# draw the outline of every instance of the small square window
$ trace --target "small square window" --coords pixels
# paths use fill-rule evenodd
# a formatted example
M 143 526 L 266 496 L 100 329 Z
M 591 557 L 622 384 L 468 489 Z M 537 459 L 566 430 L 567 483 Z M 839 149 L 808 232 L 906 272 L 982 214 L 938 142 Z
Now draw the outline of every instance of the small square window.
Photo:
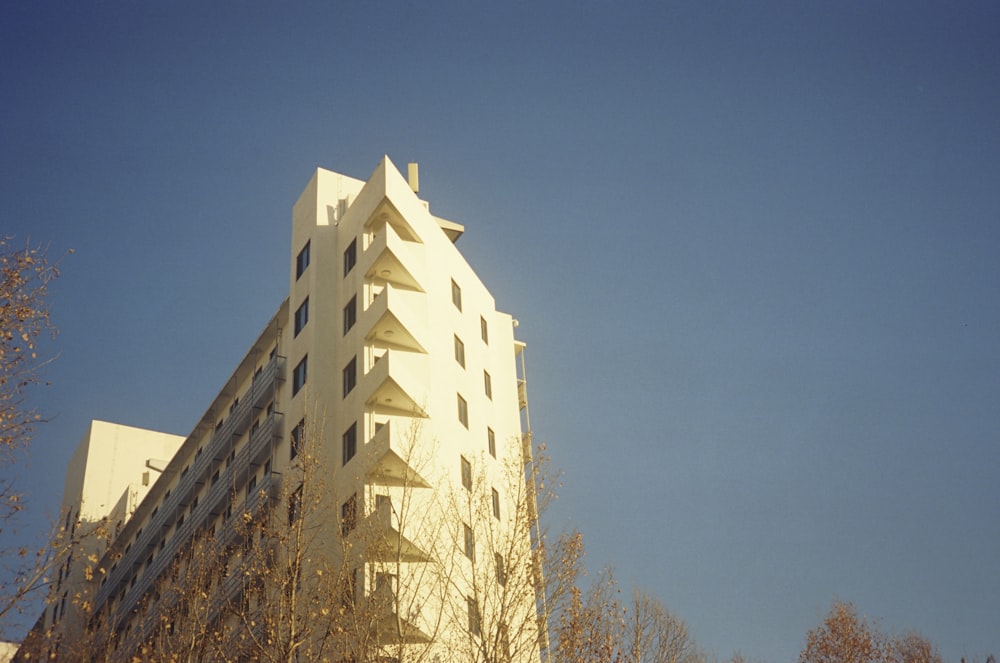
M 494 431 L 490 428 L 487 429 L 488 441 L 488 451 L 492 457 L 496 458 L 496 440 Z
M 492 386 L 491 377 L 488 372 L 484 371 L 484 386 L 485 394 L 488 398 L 492 400 Z
M 346 397 L 353 389 L 356 385 L 357 377 L 357 359 L 356 356 L 347 364 L 343 370 L 343 396 Z
M 458 364 L 465 368 L 465 353 L 464 344 L 460 338 L 456 335 L 454 338 L 454 346 L 455 358 Z
M 305 384 L 307 379 L 307 355 L 297 364 L 293 372 L 292 396 L 295 396 Z
M 486 318 L 481 316 L 481 337 L 484 343 L 489 344 L 488 324 Z
M 355 493 L 341 506 L 341 533 L 345 536 L 353 530 L 355 526 L 357 518 L 357 494 Z
M 310 261 L 310 243 L 308 240 L 303 248 L 299 253 L 296 260 L 296 280 L 301 277 L 304 272 L 309 265 Z
M 453 280 L 451 281 L 452 301 L 456 308 L 460 311 L 462 310 L 462 295 L 460 286 Z
M 346 276 L 353 268 L 356 263 L 357 253 L 357 239 L 353 239 L 344 252 L 344 275 Z
M 463 456 L 461 459 L 461 476 L 462 484 L 467 490 L 471 491 L 472 487 L 472 467 L 470 462 Z
M 357 317 L 356 304 L 356 296 L 353 296 L 343 310 L 343 334 L 346 335 L 349 330 L 353 327 L 356 322 Z
M 467 402 L 460 394 L 457 396 L 458 416 L 459 421 L 467 428 L 469 427 L 468 418 L 468 407 Z
M 307 297 L 296 311 L 294 321 L 294 336 L 297 336 L 308 322 L 309 310 L 309 299 Z
M 290 459 L 295 459 L 302 449 L 304 443 L 305 431 L 305 421 L 303 418 L 291 432 L 290 445 Z
M 492 490 L 492 504 L 493 514 L 496 519 L 500 520 L 500 494 L 494 487 Z
M 345 465 L 353 458 L 356 453 L 357 439 L 357 432 L 356 421 L 347 430 L 342 437 L 342 463 Z
M 464 554 L 471 560 L 475 560 L 475 546 L 473 530 L 467 525 L 463 523 L 464 541 Z

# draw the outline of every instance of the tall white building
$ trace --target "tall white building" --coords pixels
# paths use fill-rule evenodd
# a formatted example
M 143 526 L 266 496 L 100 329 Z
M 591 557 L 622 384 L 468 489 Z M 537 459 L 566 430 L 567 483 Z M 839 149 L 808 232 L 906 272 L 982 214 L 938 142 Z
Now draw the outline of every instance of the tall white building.
M 366 182 L 318 168 L 293 208 L 288 295 L 186 439 L 96 422 L 68 468 L 65 502 L 68 528 L 101 528 L 83 555 L 61 560 L 59 584 L 36 628 L 49 655 L 68 660 L 96 642 L 79 635 L 83 627 L 106 633 L 93 660 L 132 656 L 172 636 L 174 625 L 165 595 L 180 582 L 196 537 L 206 537 L 228 555 L 210 588 L 217 598 L 206 619 L 238 621 L 224 605 L 254 609 L 242 595 L 266 582 L 238 571 L 258 545 L 276 553 L 280 565 L 292 564 L 282 541 L 256 540 L 246 525 L 260 519 L 308 523 L 312 534 L 303 574 L 313 579 L 325 569 L 348 568 L 343 602 L 382 609 L 367 636 L 384 661 L 418 650 L 422 660 L 539 660 L 545 643 L 536 622 L 535 571 L 530 562 L 533 496 L 523 471 L 531 452 L 526 420 L 522 344 L 515 340 L 512 316 L 497 310 L 492 296 L 455 246 L 464 227 L 433 215 L 416 193 L 415 165 L 405 179 L 385 157 Z M 348 657 L 329 649 L 331 660 Z

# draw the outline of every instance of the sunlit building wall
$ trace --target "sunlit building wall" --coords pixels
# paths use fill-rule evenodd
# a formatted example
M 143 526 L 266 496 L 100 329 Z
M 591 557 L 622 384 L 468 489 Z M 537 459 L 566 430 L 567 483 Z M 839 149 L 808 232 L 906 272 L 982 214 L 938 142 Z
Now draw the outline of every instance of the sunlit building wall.
M 473 605 L 475 565 L 503 576 L 502 562 L 470 549 L 470 537 L 486 538 L 476 518 L 451 507 L 466 503 L 472 480 L 492 489 L 492 514 L 498 522 L 517 506 L 506 467 L 522 467 L 531 438 L 526 424 L 523 374 L 518 368 L 524 346 L 514 339 L 515 320 L 496 309 L 493 297 L 454 245 L 465 228 L 434 215 L 416 193 L 415 173 L 405 179 L 385 157 L 366 182 L 318 168 L 293 208 L 288 295 L 186 439 L 132 429 L 112 447 L 122 462 L 109 463 L 97 453 L 77 451 L 67 475 L 67 522 L 106 520 L 111 534 L 96 550 L 98 572 L 88 579 L 73 575 L 74 593 L 85 598 L 91 625 L 114 632 L 114 645 L 131 652 L 164 624 L 155 596 L 167 570 L 197 535 L 209 535 L 228 545 L 240 539 L 239 520 L 267 508 L 284 508 L 302 480 L 301 459 L 307 454 L 319 463 L 331 511 L 322 541 L 330 558 L 345 554 L 336 541 L 360 522 L 393 538 L 396 554 L 405 549 L 406 564 L 391 577 L 378 571 L 386 553 L 360 545 L 353 588 L 360 601 L 392 582 L 391 591 L 426 592 L 405 576 L 431 563 L 451 569 L 445 594 L 411 597 L 406 615 L 392 615 L 398 637 L 415 641 L 476 635 L 482 616 Z M 39 627 L 68 633 L 74 607 L 58 604 L 41 618 Z M 534 619 L 534 599 L 525 599 L 513 612 Z M 106 492 L 91 498 L 79 485 L 106 485 Z M 244 590 L 236 580 L 223 589 L 235 595 Z M 526 550 L 531 544 L 525 530 L 519 545 Z M 452 608 L 468 604 L 469 615 Z

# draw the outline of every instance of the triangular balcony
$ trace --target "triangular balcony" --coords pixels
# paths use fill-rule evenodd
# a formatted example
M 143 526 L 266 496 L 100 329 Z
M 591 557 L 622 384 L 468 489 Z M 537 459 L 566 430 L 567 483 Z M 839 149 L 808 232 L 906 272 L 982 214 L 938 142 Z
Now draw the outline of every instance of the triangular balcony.
M 383 503 L 374 509 L 365 519 L 362 530 L 366 547 L 366 554 L 369 562 L 413 563 L 429 562 L 432 558 L 417 545 L 401 533 L 394 523 L 394 515 L 389 504 Z
M 383 645 L 392 644 L 417 644 L 430 642 L 431 638 L 412 622 L 390 613 L 377 620 L 375 627 L 375 636 L 378 643 Z
M 369 442 L 366 451 L 372 461 L 366 473 L 366 479 L 369 484 L 398 487 L 408 487 L 429 488 L 430 484 L 403 458 L 410 455 L 409 449 L 415 446 L 407 437 L 407 431 L 398 431 L 391 421 L 378 426 L 375 434 Z
M 353 200 L 347 212 L 348 216 L 359 215 L 364 221 L 364 225 L 370 232 L 376 232 L 387 226 L 394 227 L 402 238 L 412 242 L 423 242 L 429 232 L 442 231 L 449 240 L 453 242 L 465 231 L 460 224 L 436 217 L 430 213 L 428 204 L 417 196 L 410 187 L 408 182 L 385 155 Z
M 428 352 L 418 339 L 427 336 L 423 326 L 406 302 L 408 294 L 390 285 L 389 284 L 378 294 L 366 311 L 361 314 L 360 328 L 365 330 L 366 341 L 383 347 L 426 354 Z
M 426 386 L 416 379 L 405 366 L 407 355 L 414 358 L 413 354 L 407 353 L 401 356 L 398 350 L 389 350 L 379 357 L 361 380 L 361 393 L 365 394 L 365 405 L 375 413 L 382 414 L 423 418 L 428 416 L 424 408 L 426 397 Z
M 387 226 L 379 229 L 372 237 L 371 241 L 360 258 L 359 265 L 365 276 L 370 282 L 378 284 L 389 283 L 401 288 L 423 292 L 425 291 L 421 284 L 424 271 L 421 267 L 422 263 L 418 256 L 419 247 L 407 243 L 394 226 Z
M 386 226 L 391 226 L 402 239 L 411 242 L 421 242 L 420 237 L 411 225 L 388 196 L 384 196 L 369 215 L 364 224 L 365 229 L 371 232 L 378 233 Z

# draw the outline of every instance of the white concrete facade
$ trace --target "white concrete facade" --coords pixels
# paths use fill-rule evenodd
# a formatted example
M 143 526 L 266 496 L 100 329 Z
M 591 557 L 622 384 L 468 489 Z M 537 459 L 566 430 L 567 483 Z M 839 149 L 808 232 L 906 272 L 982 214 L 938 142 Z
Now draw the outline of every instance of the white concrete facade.
M 71 630 L 81 627 L 79 611 L 75 609 L 74 599 L 87 583 L 85 577 L 86 557 L 103 555 L 106 551 L 109 536 L 121 530 L 158 478 L 159 471 L 181 446 L 184 437 L 123 425 L 94 420 L 78 445 L 67 468 L 61 512 L 64 519 L 60 538 L 63 542 L 70 538 L 79 541 L 70 554 L 67 548 L 56 560 L 50 595 L 50 606 L 40 620 L 45 628 L 57 626 Z
M 525 403 L 516 358 L 524 346 L 514 339 L 512 316 L 496 310 L 493 297 L 454 245 L 464 227 L 434 216 L 386 156 L 366 182 L 318 168 L 292 209 L 289 294 L 189 436 L 182 438 L 95 422 L 71 463 L 66 480 L 67 515 L 82 521 L 110 520 L 115 533 L 88 587 L 97 619 L 108 621 L 123 643 L 141 642 L 157 624 L 155 608 L 137 611 L 173 560 L 199 531 L 227 540 L 236 536 L 231 521 L 263 500 L 285 498 L 295 489 L 296 463 L 293 439 L 301 424 L 311 430 L 333 505 L 355 500 L 358 518 L 378 521 L 410 546 L 409 565 L 451 554 L 447 593 L 460 603 L 474 594 L 477 573 L 504 573 L 454 544 L 466 530 L 480 536 L 476 517 L 460 518 L 446 506 L 464 500 L 471 478 L 492 487 L 492 511 L 497 520 L 517 507 L 506 468 L 523 466 L 524 440 L 530 438 L 521 417 Z M 403 620 L 414 633 L 433 633 L 445 640 L 472 628 L 450 610 L 442 621 L 442 596 L 414 596 Z M 368 552 L 359 559 L 357 592 L 374 593 L 378 552 Z M 441 527 L 405 523 L 399 506 L 404 500 Z M 523 600 L 514 611 L 533 620 L 534 600 Z M 530 548 L 526 532 L 514 547 Z M 537 660 L 540 652 L 535 652 L 517 660 Z M 406 578 L 395 578 L 401 592 Z

